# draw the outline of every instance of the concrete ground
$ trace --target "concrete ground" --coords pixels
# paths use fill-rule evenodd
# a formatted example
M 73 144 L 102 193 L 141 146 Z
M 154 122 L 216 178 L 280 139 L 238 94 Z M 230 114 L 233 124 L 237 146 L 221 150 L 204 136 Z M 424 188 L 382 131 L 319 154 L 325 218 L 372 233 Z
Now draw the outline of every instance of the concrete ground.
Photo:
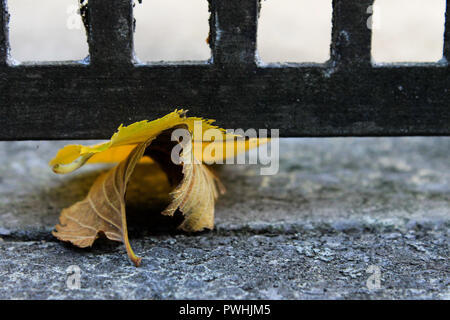
M 0 299 L 313 299 L 450 299 L 449 225 L 450 221 L 450 138 L 378 138 L 282 139 L 280 149 L 280 171 L 276 176 L 260 177 L 258 166 L 225 166 L 219 169 L 219 174 L 228 191 L 216 204 L 216 227 L 214 231 L 191 235 L 173 231 L 175 221 L 160 218 L 157 214 L 168 199 L 163 195 L 167 185 L 150 179 L 139 181 L 140 172 L 152 172 L 155 180 L 164 178 L 155 166 L 140 167 L 130 188 L 129 201 L 131 243 L 137 254 L 143 258 L 141 268 L 135 268 L 128 260 L 122 244 L 100 239 L 91 249 L 80 249 L 55 240 L 50 233 L 62 209 L 83 198 L 102 167 L 92 166 L 67 176 L 56 176 L 47 166 L 47 162 L 65 142 L 0 142 Z M 67 268 L 74 265 L 80 269 L 80 289 L 69 289 L 66 281 L 74 278 Z M 138 186 L 143 183 L 153 185 L 151 194 Z

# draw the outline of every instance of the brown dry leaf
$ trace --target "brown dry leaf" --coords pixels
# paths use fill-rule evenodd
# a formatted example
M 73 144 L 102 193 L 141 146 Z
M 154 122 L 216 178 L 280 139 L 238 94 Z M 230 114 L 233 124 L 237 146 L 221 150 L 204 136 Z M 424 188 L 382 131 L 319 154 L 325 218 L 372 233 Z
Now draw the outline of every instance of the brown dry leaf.
M 145 142 L 135 147 L 128 157 L 108 172 L 97 178 L 85 199 L 62 211 L 60 218 L 60 223 L 55 227 L 56 231 L 53 231 L 53 235 L 60 240 L 65 241 L 69 241 L 75 245 L 82 248 L 91 246 L 101 233 L 111 240 L 124 242 L 129 257 L 137 267 L 142 260 L 135 255 L 130 245 L 128 238 L 125 207 L 125 198 L 126 188 L 130 177 L 137 163 L 141 158 L 149 142 Z
M 60 240 L 68 241 L 79 247 L 89 247 L 103 233 L 108 239 L 124 243 L 129 257 L 137 267 L 142 260 L 135 255 L 129 243 L 125 207 L 125 197 L 128 183 L 137 164 L 144 156 L 148 156 L 162 168 L 174 189 L 170 194 L 172 201 L 162 213 L 171 216 L 179 209 L 185 218 L 179 228 L 185 231 L 191 232 L 214 228 L 214 206 L 219 193 L 223 193 L 224 189 L 215 175 L 202 161 L 196 158 L 196 134 L 193 129 L 194 121 L 202 121 L 205 130 L 218 128 L 210 124 L 213 120 L 204 120 L 200 118 L 186 117 L 184 110 L 177 110 L 164 117 L 151 122 L 143 121 L 125 127 L 121 126 L 109 142 L 92 146 L 70 145 L 60 150 L 50 164 L 56 173 L 65 173 L 72 172 L 93 159 L 109 160 L 114 158 L 121 159 L 117 166 L 99 177 L 94 183 L 85 199 L 62 211 L 60 221 L 52 234 Z M 171 133 L 178 128 L 187 129 L 192 135 L 192 140 L 182 142 L 181 163 L 177 165 L 171 161 L 171 151 L 179 142 L 171 141 Z M 247 150 L 267 141 L 251 140 L 241 144 L 232 142 L 236 150 Z M 228 156 L 224 153 L 214 156 L 222 158 Z M 200 156 L 204 147 L 200 141 Z
M 192 150 L 192 143 L 190 142 L 184 147 L 182 155 L 185 159 L 190 159 L 189 163 L 184 163 L 182 171 L 183 175 L 183 179 L 176 189 L 171 193 L 172 201 L 170 205 L 163 211 L 163 214 L 173 216 L 174 212 L 178 209 L 184 214 L 185 218 L 179 228 L 185 231 L 190 232 L 199 231 L 203 229 L 213 229 L 214 225 L 214 206 L 219 193 L 224 193 L 225 189 L 219 180 L 209 168 L 194 157 Z
M 125 160 L 121 161 L 118 165 L 98 178 L 94 183 L 85 199 L 62 211 L 60 218 L 60 222 L 52 234 L 60 240 L 69 241 L 79 247 L 90 247 L 102 232 L 109 240 L 120 241 L 124 243 L 129 257 L 137 267 L 142 260 L 134 254 L 128 239 L 125 205 L 125 197 L 127 185 L 136 165 L 145 153 L 153 157 L 167 173 L 169 180 L 173 183 L 178 180 L 179 170 L 182 175 L 181 182 L 171 194 L 172 202 L 163 212 L 163 214 L 172 216 L 178 208 L 186 218 L 179 228 L 189 232 L 199 231 L 206 228 L 211 230 L 214 226 L 214 205 L 219 193 L 223 193 L 224 189 L 217 178 L 208 167 L 195 158 L 192 151 L 192 140 L 184 148 L 182 154 L 183 159 L 190 159 L 178 170 L 170 160 L 170 132 L 159 135 L 152 144 L 153 139 L 137 145 Z

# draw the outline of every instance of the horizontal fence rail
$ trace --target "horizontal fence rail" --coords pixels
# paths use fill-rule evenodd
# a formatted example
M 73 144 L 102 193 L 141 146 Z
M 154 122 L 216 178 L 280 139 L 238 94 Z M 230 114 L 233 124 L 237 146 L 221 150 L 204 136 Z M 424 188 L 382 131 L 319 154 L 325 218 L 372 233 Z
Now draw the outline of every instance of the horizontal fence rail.
M 258 0 L 210 0 L 210 43 L 212 54 L 211 61 L 149 64 L 135 64 L 133 56 L 133 4 L 131 0 L 89 0 L 88 39 L 90 56 L 89 63 L 69 62 L 12 65 L 8 64 L 8 16 L 6 0 L 0 0 L 0 140 L 51 139 L 108 139 L 121 123 L 127 124 L 144 119 L 155 119 L 177 108 L 189 109 L 191 115 L 217 119 L 217 124 L 226 128 L 257 128 L 280 129 L 280 136 L 379 136 L 450 135 L 450 69 L 447 63 L 450 59 L 449 8 L 447 3 L 443 61 L 436 63 L 375 66 L 371 64 L 371 30 L 367 28 L 368 8 L 374 0 L 334 0 L 331 60 L 324 64 L 293 64 L 263 65 L 258 62 L 256 51 L 257 26 L 260 4 Z

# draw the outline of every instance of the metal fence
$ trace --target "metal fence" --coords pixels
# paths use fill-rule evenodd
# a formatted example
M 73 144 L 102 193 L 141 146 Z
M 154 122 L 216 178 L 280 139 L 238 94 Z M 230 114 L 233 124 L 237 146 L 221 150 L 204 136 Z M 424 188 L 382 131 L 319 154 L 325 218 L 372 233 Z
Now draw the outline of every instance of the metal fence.
M 87 28 L 90 58 L 88 62 L 58 62 L 41 64 L 11 65 L 9 61 L 8 23 L 9 19 L 6 0 L 0 0 L 0 140 L 49 139 L 94 139 L 109 138 L 119 124 L 160 117 L 178 107 L 189 109 L 191 114 L 217 119 L 219 125 L 226 128 L 279 128 L 281 136 L 377 136 L 450 135 L 450 51 L 449 3 L 447 4 L 443 59 L 438 63 L 402 64 L 375 66 L 371 63 L 371 30 L 367 27 L 368 9 L 374 0 L 333 0 L 333 25 L 330 61 L 323 64 L 285 64 L 263 65 L 258 62 L 256 47 L 257 28 L 260 5 L 259 0 L 209 0 L 210 12 L 210 43 L 212 54 L 211 61 L 190 61 L 175 63 L 152 63 L 143 65 L 134 62 L 133 45 L 134 20 L 132 0 L 89 0 L 85 21 Z

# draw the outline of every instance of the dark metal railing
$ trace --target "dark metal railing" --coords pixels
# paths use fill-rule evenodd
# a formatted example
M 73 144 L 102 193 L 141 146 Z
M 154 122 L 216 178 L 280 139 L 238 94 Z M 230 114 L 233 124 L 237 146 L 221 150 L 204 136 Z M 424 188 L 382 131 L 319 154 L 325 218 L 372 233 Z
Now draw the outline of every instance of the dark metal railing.
M 449 8 L 447 4 L 443 60 L 435 63 L 380 66 L 373 66 L 371 62 L 371 30 L 367 28 L 368 8 L 374 0 L 333 0 L 333 26 L 330 62 L 322 64 L 300 64 L 263 65 L 258 63 L 256 51 L 257 24 L 260 4 L 258 0 L 210 0 L 210 44 L 212 52 L 211 61 L 195 62 L 136 64 L 133 55 L 133 0 L 89 0 L 87 20 L 90 63 L 64 62 L 12 65 L 8 64 L 8 18 L 6 0 L 0 0 L 0 140 L 109 138 L 119 124 L 160 117 L 177 107 L 190 109 L 190 114 L 217 119 L 219 125 L 228 128 L 279 128 L 281 136 L 377 136 L 450 135 L 450 56 L 450 41 Z

